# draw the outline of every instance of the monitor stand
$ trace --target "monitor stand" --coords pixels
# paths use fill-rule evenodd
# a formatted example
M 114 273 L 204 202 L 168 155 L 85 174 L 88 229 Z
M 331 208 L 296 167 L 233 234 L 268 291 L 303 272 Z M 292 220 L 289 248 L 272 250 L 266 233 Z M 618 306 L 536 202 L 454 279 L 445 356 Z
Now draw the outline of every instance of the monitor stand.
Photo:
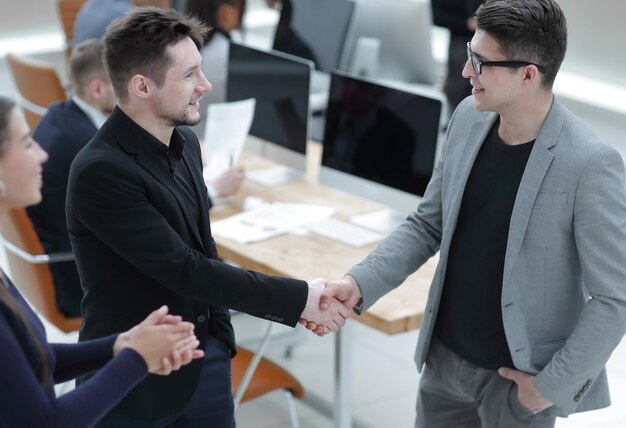
M 398 211 L 387 208 L 382 210 L 369 213 L 352 216 L 349 220 L 350 222 L 384 234 L 390 232 L 403 223 L 406 218 L 406 215 Z

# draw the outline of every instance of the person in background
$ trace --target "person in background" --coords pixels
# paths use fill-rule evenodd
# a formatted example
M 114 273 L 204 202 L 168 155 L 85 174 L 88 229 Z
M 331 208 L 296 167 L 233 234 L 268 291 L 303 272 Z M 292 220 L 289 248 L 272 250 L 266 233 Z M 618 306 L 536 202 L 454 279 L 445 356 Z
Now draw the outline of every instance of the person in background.
M 469 81 L 460 74 L 467 59 L 466 54 L 466 45 L 470 40 L 476 29 L 475 11 L 483 0 L 431 0 L 433 24 L 448 29 L 450 33 L 450 39 L 448 49 L 447 71 L 444 86 L 444 92 L 448 101 L 449 113 L 451 114 L 461 101 L 471 93 L 471 86 Z
M 0 427 L 88 427 L 93 425 L 129 391 L 149 374 L 167 375 L 195 359 L 203 358 L 203 351 L 196 349 L 199 343 L 193 332 L 194 324 L 182 321 L 181 317 L 169 315 L 166 305 L 153 311 L 141 322 L 126 332 L 79 344 L 51 344 L 47 342 L 44 326 L 6 274 L 0 268 L 0 393 L 3 398 L 0 402 Z M 46 152 L 31 138 L 28 126 L 22 114 L 11 99 L 0 96 L 0 215 L 5 215 L 8 210 L 38 203 L 41 198 L 41 167 L 47 158 Z M 88 382 L 58 398 L 55 395 L 54 384 L 70 380 L 81 374 L 98 371 Z
M 152 6 L 164 8 L 170 8 L 172 4 L 172 0 L 87 0 L 78 13 L 74 25 L 74 36 L 71 44 L 75 46 L 88 39 L 101 37 L 112 20 L 123 15 L 137 6 Z
M 206 147 L 210 146 L 212 142 L 205 139 L 205 132 L 208 115 L 208 106 L 212 103 L 226 102 L 226 91 L 228 72 L 228 57 L 232 30 L 241 29 L 246 7 L 246 0 L 187 0 L 186 13 L 199 19 L 213 29 L 206 34 L 201 52 L 202 58 L 202 71 L 211 83 L 211 90 L 201 97 L 200 104 L 201 117 L 199 123 L 190 127 Z M 236 193 L 245 177 L 245 170 L 241 167 L 231 167 L 213 182 L 205 181 L 211 201 L 220 197 L 226 197 Z
M 325 292 L 361 312 L 399 284 L 438 251 L 440 260 L 429 292 L 415 355 L 416 366 L 422 373 L 418 387 L 416 428 L 480 427 L 553 428 L 556 418 L 611 405 L 605 364 L 626 332 L 626 179 L 623 159 L 617 151 L 605 145 L 592 130 L 561 105 L 551 90 L 568 46 L 566 17 L 555 0 L 488 0 L 476 10 L 477 29 L 466 49 L 466 61 L 462 74 L 472 85 L 472 95 L 460 104 L 451 118 L 442 154 L 420 206 L 362 262 L 353 267 L 343 279 L 329 283 Z
M 99 423 L 101 427 L 167 426 L 173 424 L 230 428 L 235 424 L 231 385 L 231 359 L 237 352 L 228 308 L 294 327 L 301 319 L 323 326 L 325 331 L 337 331 L 350 316 L 350 310 L 335 300 L 328 310 L 319 310 L 319 298 L 326 281 L 318 279 L 309 282 L 265 275 L 231 266 L 219 260 L 208 215 L 208 199 L 202 176 L 202 165 L 199 141 L 188 126 L 199 122 L 199 99 L 211 88 L 201 69 L 202 58 L 199 50 L 208 28 L 196 18 L 184 16 L 174 10 L 146 7 L 134 9 L 112 23 L 103 37 L 103 58 L 119 103 L 95 136 L 77 156 L 71 166 L 66 209 L 70 237 L 85 294 L 82 304 L 83 318 L 80 341 L 103 337 L 132 325 L 157 302 L 164 302 L 186 320 L 193 320 L 205 359 L 193 362 L 168 378 L 147 377 Z
M 202 71 L 211 83 L 212 90 L 204 95 L 200 101 L 200 109 L 202 113 L 200 122 L 191 128 L 202 141 L 205 137 L 205 130 L 208 105 L 212 103 L 226 102 L 226 88 L 227 84 L 229 47 L 233 30 L 241 29 L 246 7 L 246 0 L 188 0 L 186 12 L 192 16 L 196 17 L 213 29 L 207 33 L 201 50 L 202 60 Z
M 96 133 L 116 105 L 116 100 L 113 88 L 101 61 L 101 42 L 97 39 L 88 39 L 74 48 L 68 62 L 69 77 L 73 90 L 72 98 L 52 104 L 35 129 L 33 137 L 49 155 L 49 161 L 43 165 L 43 173 L 42 202 L 27 208 L 27 213 L 33 224 L 46 253 L 66 252 L 71 251 L 65 216 L 66 191 L 71 163 L 77 154 Z M 68 316 L 81 316 L 80 303 L 83 295 L 75 261 L 49 264 L 55 286 L 57 307 Z

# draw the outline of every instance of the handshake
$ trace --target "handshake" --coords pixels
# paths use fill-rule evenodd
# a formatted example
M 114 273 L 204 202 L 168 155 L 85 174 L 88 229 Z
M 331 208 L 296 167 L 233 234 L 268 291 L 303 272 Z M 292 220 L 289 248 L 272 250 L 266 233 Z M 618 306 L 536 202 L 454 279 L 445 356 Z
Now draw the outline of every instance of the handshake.
M 346 275 L 342 279 L 330 281 L 321 278 L 317 278 L 308 282 L 309 290 L 307 301 L 299 322 L 309 330 L 321 337 L 331 332 L 337 332 L 351 316 L 352 309 L 361 298 L 360 288 L 352 276 Z

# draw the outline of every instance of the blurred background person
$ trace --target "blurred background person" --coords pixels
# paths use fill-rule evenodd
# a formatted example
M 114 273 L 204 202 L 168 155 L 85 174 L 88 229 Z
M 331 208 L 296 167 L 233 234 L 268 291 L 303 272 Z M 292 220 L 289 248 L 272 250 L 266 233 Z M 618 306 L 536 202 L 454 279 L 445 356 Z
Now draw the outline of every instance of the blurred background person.
M 207 106 L 211 103 L 226 101 L 226 86 L 227 82 L 229 46 L 233 30 L 241 29 L 246 7 L 246 0 L 188 0 L 186 12 L 191 15 L 196 17 L 212 28 L 205 38 L 201 53 L 203 59 L 202 70 L 212 87 L 211 91 L 204 95 L 200 101 L 201 119 L 200 123 L 192 128 L 200 139 L 204 139 Z
M 483 0 L 431 0 L 433 24 L 437 26 L 447 28 L 450 32 L 450 40 L 448 50 L 447 73 L 443 89 L 448 101 L 450 115 L 461 101 L 470 94 L 472 88 L 470 82 L 462 76 L 461 72 L 467 60 L 467 44 L 471 39 L 476 29 L 476 21 L 474 13 Z
M 234 30 L 241 29 L 246 8 L 246 0 L 187 0 L 186 13 L 196 17 L 212 28 L 205 38 L 201 53 L 203 59 L 202 70 L 213 88 L 200 99 L 200 107 L 201 117 L 199 123 L 191 127 L 200 140 L 204 142 L 209 103 L 226 102 L 226 90 L 228 71 L 228 58 L 230 41 Z M 211 204 L 217 198 L 230 196 L 239 189 L 245 175 L 243 168 L 235 167 L 228 170 L 215 180 L 206 182 Z M 211 142 L 205 142 L 210 146 Z
M 42 203 L 27 208 L 27 212 L 34 226 L 46 253 L 65 252 L 72 252 L 68 235 L 65 212 L 66 191 L 70 166 L 75 156 L 96 133 L 116 105 L 116 100 L 113 88 L 101 60 L 101 44 L 99 39 L 89 39 L 74 47 L 68 63 L 68 74 L 74 93 L 69 99 L 52 104 L 36 128 L 33 137 L 49 155 L 49 161 L 43 165 Z M 62 312 L 69 316 L 81 316 L 80 303 L 83 295 L 75 261 L 49 264 L 55 286 L 57 305 Z

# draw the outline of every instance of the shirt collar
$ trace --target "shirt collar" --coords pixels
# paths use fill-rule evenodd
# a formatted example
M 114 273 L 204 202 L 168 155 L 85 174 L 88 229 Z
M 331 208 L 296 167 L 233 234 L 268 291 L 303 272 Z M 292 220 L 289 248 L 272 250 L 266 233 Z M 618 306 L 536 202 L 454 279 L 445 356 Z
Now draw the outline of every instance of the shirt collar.
M 152 150 L 154 150 L 157 154 L 159 156 L 166 161 L 171 172 L 174 172 L 181 160 L 184 147 L 184 143 L 185 139 L 181 133 L 175 128 L 170 139 L 169 146 L 164 144 L 150 133 L 146 132 L 148 143 Z
M 98 129 L 104 124 L 107 118 L 104 114 L 91 105 L 86 102 L 75 95 L 72 95 L 71 99 L 85 114 Z

